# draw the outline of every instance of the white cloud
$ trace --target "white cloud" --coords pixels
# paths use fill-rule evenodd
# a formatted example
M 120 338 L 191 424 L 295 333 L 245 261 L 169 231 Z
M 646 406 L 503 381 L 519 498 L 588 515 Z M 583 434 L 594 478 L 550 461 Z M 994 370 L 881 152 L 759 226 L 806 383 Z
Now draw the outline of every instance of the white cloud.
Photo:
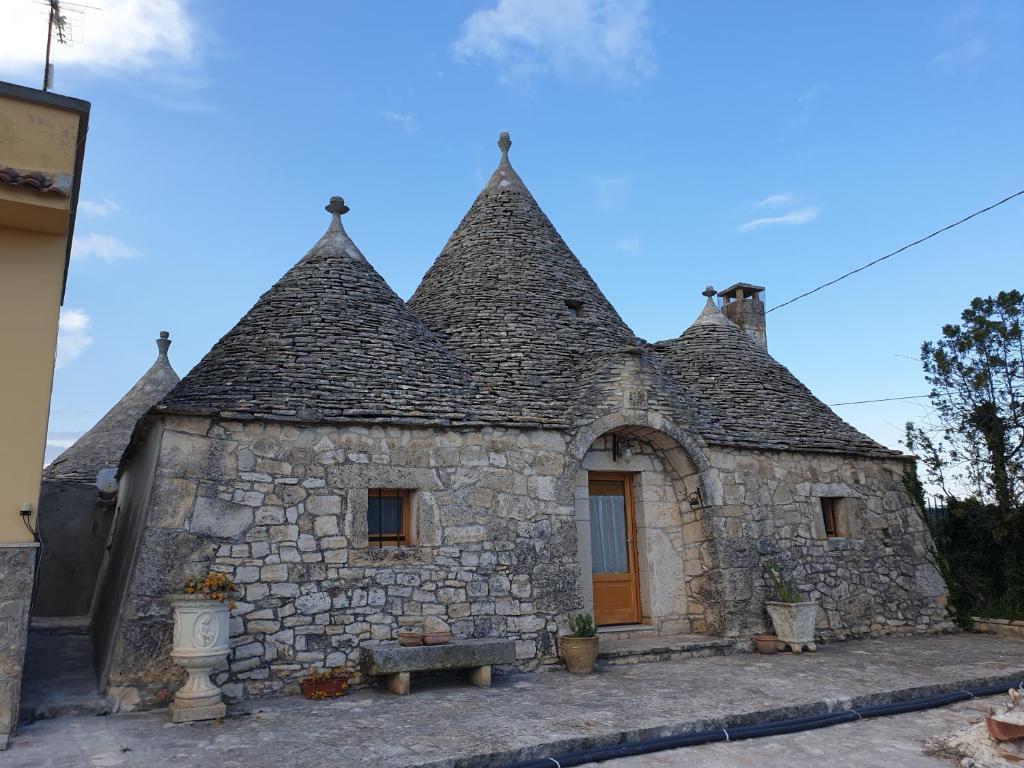
M 184 0 L 103 0 L 98 9 L 66 5 L 64 14 L 69 26 L 70 45 L 54 43 L 52 56 L 58 73 L 62 65 L 118 70 L 155 68 L 169 62 L 187 62 L 195 53 L 197 31 Z M 0 68 L 19 71 L 42 68 L 45 52 L 48 9 L 46 4 L 29 0 L 4 0 L 4 42 L 0 49 Z
M 973 37 L 941 52 L 935 58 L 935 62 L 948 71 L 962 70 L 974 72 L 978 70 L 989 51 L 989 45 L 984 39 Z
M 419 130 L 419 125 L 414 115 L 407 113 L 402 113 L 392 110 L 379 110 L 380 116 L 389 121 L 397 124 L 408 134 L 413 134 Z
M 91 318 L 82 310 L 62 308 L 60 314 L 56 354 L 56 368 L 61 368 L 78 358 L 85 349 L 92 344 L 93 339 L 89 332 Z
M 93 232 L 75 236 L 72 247 L 72 258 L 78 260 L 85 260 L 91 258 L 95 258 L 109 263 L 118 260 L 136 258 L 142 255 L 139 250 L 112 236 Z
M 616 242 L 614 247 L 618 250 L 629 255 L 636 256 L 641 253 L 641 242 L 639 238 L 634 237 L 630 238 L 625 238 Z
M 114 202 L 108 199 L 97 201 L 84 199 L 79 201 L 78 208 L 78 212 L 88 217 L 96 217 L 105 218 L 119 211 L 120 207 Z
M 84 432 L 53 431 L 48 433 L 45 447 L 44 460 L 44 466 L 48 465 L 74 443 Z
M 628 200 L 631 184 L 629 178 L 619 177 L 594 177 L 594 183 L 596 188 L 598 207 L 603 210 L 610 210 L 624 207 Z
M 794 198 L 792 194 L 788 193 L 775 193 L 768 196 L 753 204 L 755 208 L 772 207 L 776 207 L 788 204 L 792 202 Z
M 582 75 L 620 85 L 633 84 L 656 75 L 653 47 L 649 38 L 651 19 L 647 0 L 498 0 L 494 7 L 476 10 L 463 22 L 461 34 L 452 46 L 456 57 L 463 60 L 478 58 L 490 61 L 497 67 L 501 81 L 514 82 L 549 73 L 570 80 Z
M 781 225 L 798 225 L 810 222 L 816 218 L 818 214 L 817 208 L 805 208 L 776 216 L 759 218 L 748 221 L 739 227 L 739 232 L 745 232 L 768 226 Z
M 65 449 L 71 446 L 84 433 L 79 431 L 52 431 L 47 433 L 46 443 L 48 447 L 52 446 L 61 449 Z

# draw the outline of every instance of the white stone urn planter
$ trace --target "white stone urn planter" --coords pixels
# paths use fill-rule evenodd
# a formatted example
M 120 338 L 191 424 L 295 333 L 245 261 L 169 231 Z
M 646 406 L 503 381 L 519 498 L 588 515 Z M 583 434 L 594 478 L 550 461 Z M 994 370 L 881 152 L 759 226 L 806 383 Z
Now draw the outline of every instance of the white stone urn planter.
M 779 650 L 785 650 L 787 646 L 796 654 L 805 649 L 811 652 L 816 651 L 815 636 L 817 605 L 814 601 L 794 602 L 768 601 L 766 607 L 772 621 L 778 641 Z
M 188 679 L 176 693 L 169 707 L 174 723 L 223 718 L 226 712 L 220 688 L 211 681 L 210 675 L 226 658 L 229 651 L 229 603 L 210 599 L 201 595 L 178 594 L 170 597 L 175 613 L 175 623 L 171 658 L 188 672 Z

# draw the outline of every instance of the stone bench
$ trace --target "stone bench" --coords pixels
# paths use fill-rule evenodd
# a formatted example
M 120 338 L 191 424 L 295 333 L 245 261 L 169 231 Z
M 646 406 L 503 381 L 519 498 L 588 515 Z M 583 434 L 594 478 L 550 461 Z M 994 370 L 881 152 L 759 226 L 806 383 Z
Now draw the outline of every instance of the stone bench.
M 410 673 L 417 672 L 457 669 L 470 669 L 470 683 L 477 686 L 488 688 L 491 684 L 491 666 L 497 664 L 510 664 L 515 662 L 515 643 L 511 640 L 489 639 L 459 639 L 443 645 L 402 647 L 395 642 L 363 646 L 363 667 L 366 674 L 386 677 L 387 688 L 397 695 L 407 695 L 410 690 Z

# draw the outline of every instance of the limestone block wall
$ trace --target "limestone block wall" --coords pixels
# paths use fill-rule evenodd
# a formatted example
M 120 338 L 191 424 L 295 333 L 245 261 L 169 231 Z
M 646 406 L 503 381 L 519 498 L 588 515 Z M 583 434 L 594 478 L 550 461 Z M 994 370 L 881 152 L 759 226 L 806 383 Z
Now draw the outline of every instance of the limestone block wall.
M 172 616 L 166 598 L 189 575 L 211 569 L 227 573 L 245 590 L 232 619 L 232 654 L 218 678 L 229 696 L 261 696 L 288 689 L 313 666 L 357 666 L 359 642 L 390 639 L 397 628 L 433 615 L 445 619 L 458 637 L 500 636 L 515 639 L 518 663 L 527 668 L 555 658 L 554 633 L 566 612 L 582 607 L 573 506 L 556 501 L 555 480 L 564 471 L 565 439 L 555 432 L 490 429 L 445 430 L 408 427 L 309 427 L 164 416 L 161 444 L 137 562 L 112 652 L 109 682 L 113 689 L 134 691 L 142 707 L 159 703 L 173 690 L 181 675 L 167 657 Z M 368 487 L 413 489 L 415 543 L 399 548 L 370 546 L 366 520 Z
M 903 460 L 713 448 L 710 452 L 715 495 L 721 503 L 708 510 L 716 548 L 715 565 L 708 577 L 716 585 L 720 634 L 741 635 L 770 627 L 763 605 L 772 592 L 766 583 L 764 565 L 773 561 L 796 582 L 801 592 L 819 602 L 818 633 L 826 639 L 946 630 L 953 628 L 946 612 L 946 588 L 929 555 L 929 533 L 902 483 Z M 826 537 L 819 498 L 839 498 L 841 536 Z
M 18 721 L 22 671 L 29 628 L 29 615 L 36 567 L 37 547 L 36 543 L 2 543 L 0 547 L 0 751 L 5 750 Z

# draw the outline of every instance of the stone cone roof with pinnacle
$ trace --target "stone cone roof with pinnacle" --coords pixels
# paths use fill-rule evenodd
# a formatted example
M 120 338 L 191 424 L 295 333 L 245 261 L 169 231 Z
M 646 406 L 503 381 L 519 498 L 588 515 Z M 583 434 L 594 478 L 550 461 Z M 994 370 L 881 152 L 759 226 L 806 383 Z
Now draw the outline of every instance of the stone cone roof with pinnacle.
M 693 324 L 679 337 L 652 345 L 670 375 L 690 393 L 699 406 L 703 418 L 702 433 L 708 443 L 758 449 L 824 452 L 874 456 L 892 456 L 901 454 L 879 444 L 844 421 L 815 396 L 785 367 L 720 311 L 713 301 L 714 291 L 709 287 L 703 294 L 709 297 L 705 308 Z
M 230 417 L 279 419 L 309 422 L 367 420 L 460 422 L 470 418 L 476 393 L 466 370 L 369 264 L 342 227 L 340 216 L 349 210 L 341 198 L 333 198 L 327 208 L 333 217 L 328 231 L 298 263 L 290 269 L 216 345 L 157 407 L 156 412 L 189 413 Z
M 504 132 L 499 139 L 501 162 L 419 285 L 408 305 L 468 367 L 474 379 L 509 420 L 559 426 L 584 392 L 590 370 L 606 355 L 640 343 L 563 240 L 508 161 L 509 137 Z
M 45 468 L 43 472 L 43 480 L 93 484 L 101 470 L 118 467 L 121 457 L 128 445 L 137 422 L 179 382 L 179 378 L 171 366 L 167 354 L 171 342 L 167 331 L 162 331 L 158 340 L 158 356 L 155 362 L 129 391 L 89 430 Z

